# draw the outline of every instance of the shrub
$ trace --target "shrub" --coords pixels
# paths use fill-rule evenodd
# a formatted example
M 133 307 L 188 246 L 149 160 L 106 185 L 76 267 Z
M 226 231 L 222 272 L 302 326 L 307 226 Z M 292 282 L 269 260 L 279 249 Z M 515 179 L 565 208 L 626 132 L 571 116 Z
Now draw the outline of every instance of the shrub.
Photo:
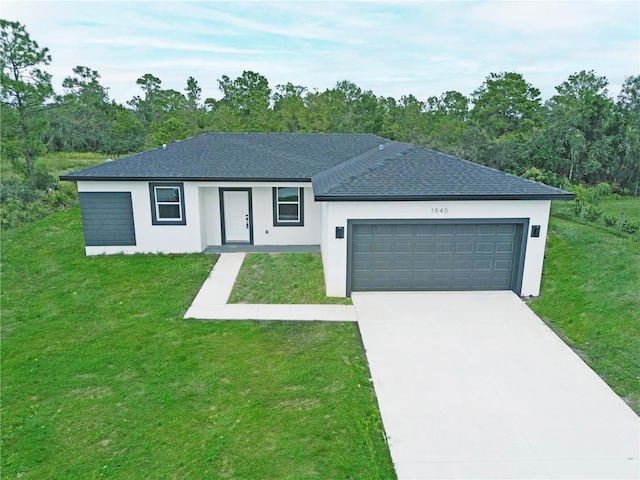
M 23 202 L 31 202 L 39 200 L 43 197 L 44 193 L 43 191 L 33 189 L 28 183 L 21 179 L 17 178 L 9 178 L 4 180 L 0 186 L 0 201 L 3 203 L 11 199 Z
M 595 203 L 601 198 L 611 195 L 612 191 L 611 186 L 606 182 L 601 182 L 591 189 L 593 198 L 592 197 L 592 202 Z
M 573 213 L 581 219 L 585 219 L 590 222 L 596 222 L 602 214 L 602 210 L 598 206 L 601 199 L 611 194 L 611 186 L 605 182 L 601 182 L 597 186 L 590 188 L 580 185 L 572 185 L 571 189 L 575 195 L 574 201 L 570 208 Z
M 531 167 L 522 174 L 522 177 L 536 182 L 554 186 L 560 183 L 555 173 L 545 170 L 541 170 L 535 167 Z
M 0 186 L 0 228 L 12 228 L 24 223 L 31 222 L 42 218 L 58 210 L 67 209 L 77 203 L 77 194 L 74 185 L 69 183 L 61 184 L 52 176 L 46 172 L 41 172 L 36 177 L 36 183 L 47 190 L 32 188 L 28 180 L 17 178 L 7 178 Z
M 631 222 L 625 221 L 622 226 L 622 231 L 629 234 L 634 234 L 640 230 L 640 223 L 635 222 Z
M 563 177 L 561 181 L 559 183 L 559 188 L 560 188 L 567 191 L 573 191 L 574 186 L 573 185 L 566 177 Z
M 543 171 L 535 167 L 531 167 L 522 174 L 523 178 L 542 183 L 544 183 L 545 176 Z
M 57 178 L 52 175 L 44 168 L 37 167 L 34 173 L 33 179 L 34 181 L 34 188 L 40 190 L 46 190 L 57 189 L 59 184 Z
M 584 213 L 584 217 L 587 221 L 591 222 L 595 222 L 599 219 L 603 212 L 600 208 L 590 204 L 585 207 Z
M 75 189 L 75 184 L 66 183 L 59 184 L 59 188 L 45 195 L 44 199 L 44 203 L 53 211 L 64 209 L 67 209 L 77 203 L 77 193 Z
M 605 226 L 610 227 L 615 227 L 617 226 L 619 221 L 618 220 L 616 217 L 608 216 L 604 216 L 603 219 Z
M 0 205 L 0 227 L 3 229 L 15 227 L 21 224 L 31 222 L 43 218 L 51 212 L 41 201 L 26 202 L 13 198 L 9 198 Z
M 571 204 L 570 208 L 571 212 L 576 216 L 577 216 L 581 217 L 583 213 L 586 206 L 584 203 L 580 203 L 580 202 L 575 201 Z

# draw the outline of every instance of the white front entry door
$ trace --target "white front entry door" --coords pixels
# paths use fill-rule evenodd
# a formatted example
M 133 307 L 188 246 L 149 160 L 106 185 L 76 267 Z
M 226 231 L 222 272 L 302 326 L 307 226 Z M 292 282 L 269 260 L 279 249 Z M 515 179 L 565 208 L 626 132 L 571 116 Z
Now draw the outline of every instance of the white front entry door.
M 247 190 L 224 190 L 222 196 L 223 204 L 224 226 L 224 232 L 223 239 L 224 243 L 251 243 L 251 223 L 249 203 L 250 192 Z

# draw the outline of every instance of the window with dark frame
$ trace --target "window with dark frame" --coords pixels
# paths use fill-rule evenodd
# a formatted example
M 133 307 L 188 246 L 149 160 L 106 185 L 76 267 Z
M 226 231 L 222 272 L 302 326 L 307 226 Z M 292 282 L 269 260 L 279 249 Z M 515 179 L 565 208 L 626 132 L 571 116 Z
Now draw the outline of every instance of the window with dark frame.
M 152 225 L 186 225 L 183 184 L 175 184 L 149 183 L 152 211 Z
M 273 187 L 273 204 L 274 226 L 304 226 L 304 204 L 303 197 L 304 189 L 297 187 Z

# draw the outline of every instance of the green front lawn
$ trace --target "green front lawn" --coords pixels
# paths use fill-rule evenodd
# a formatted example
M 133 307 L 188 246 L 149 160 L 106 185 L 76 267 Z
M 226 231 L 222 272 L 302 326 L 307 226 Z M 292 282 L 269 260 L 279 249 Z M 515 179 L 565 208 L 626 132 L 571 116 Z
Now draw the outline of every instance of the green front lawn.
M 228 303 L 279 304 L 339 304 L 352 305 L 351 298 L 330 297 L 326 296 L 322 261 L 320 253 L 251 253 L 246 255 Z
M 551 218 L 543 276 L 541 298 L 529 302 L 530 307 L 549 323 L 574 349 L 578 350 L 593 369 L 606 380 L 608 384 L 640 414 L 640 244 L 629 238 L 623 238 L 599 228 L 556 218 Z M 640 200 L 635 200 L 636 204 L 640 205 Z
M 380 418 L 357 325 L 351 323 L 291 322 L 204 322 L 181 319 L 217 257 L 209 255 L 153 255 L 85 257 L 78 208 L 2 233 L 1 465 L 3 478 L 42 479 L 98 478 L 139 479 L 153 478 L 262 479 L 389 479 L 395 476 L 381 427 Z

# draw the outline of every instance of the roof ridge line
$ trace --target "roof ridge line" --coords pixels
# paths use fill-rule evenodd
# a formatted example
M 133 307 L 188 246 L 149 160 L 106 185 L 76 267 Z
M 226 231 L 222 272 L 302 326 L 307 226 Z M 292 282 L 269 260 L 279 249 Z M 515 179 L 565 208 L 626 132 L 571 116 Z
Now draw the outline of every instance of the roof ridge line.
M 323 190 L 323 194 L 328 194 L 341 186 L 382 166 L 387 162 L 391 160 L 399 157 L 419 147 L 414 145 L 388 140 L 377 147 L 372 148 L 346 161 L 332 167 L 315 175 L 311 179 L 312 183 L 316 182 L 335 173 L 345 172 L 339 179 Z M 388 144 L 398 148 L 405 147 L 387 156 L 383 156 L 384 154 L 375 155 L 379 152 L 383 152 Z M 358 167 L 358 162 L 367 162 L 359 168 Z M 353 167 L 353 173 L 347 170 Z
M 331 188 L 325 191 L 326 193 L 330 193 L 336 189 L 344 184 L 369 173 L 382 167 L 386 163 L 391 160 L 396 159 L 406 154 L 415 149 L 415 147 L 410 147 L 405 149 L 390 156 L 385 158 L 383 158 L 357 173 L 345 178 L 338 182 Z

